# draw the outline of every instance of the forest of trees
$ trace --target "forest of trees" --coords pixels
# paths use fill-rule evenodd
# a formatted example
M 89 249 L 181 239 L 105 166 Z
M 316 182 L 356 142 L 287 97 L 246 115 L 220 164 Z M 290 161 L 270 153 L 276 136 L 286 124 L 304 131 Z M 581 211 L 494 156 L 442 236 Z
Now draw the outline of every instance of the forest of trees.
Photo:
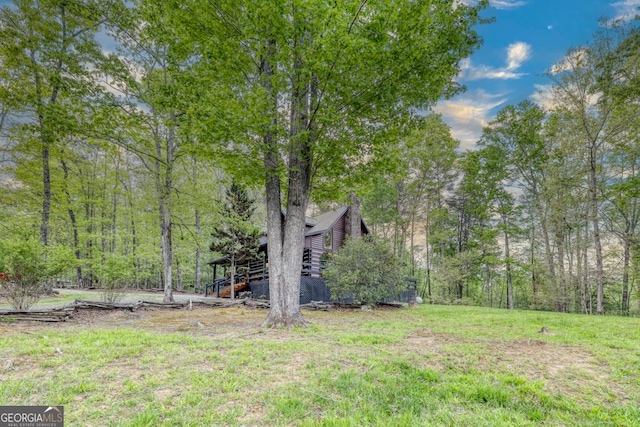
M 370 224 L 377 233 L 393 240 L 398 254 L 405 257 L 424 284 L 423 295 L 436 302 L 475 304 L 500 307 L 553 310 L 561 312 L 638 314 L 640 310 L 640 238 L 638 227 L 640 216 L 640 140 L 639 87 L 640 31 L 633 25 L 605 24 L 588 45 L 577 47 L 547 73 L 552 89 L 544 108 L 528 100 L 503 108 L 484 130 L 476 150 L 457 155 L 457 144 L 437 116 L 428 116 L 411 135 L 401 137 L 395 159 L 401 165 L 375 177 L 364 203 Z
M 342 201 L 352 189 L 362 197 L 364 219 L 378 239 L 386 239 L 419 280 L 422 295 L 432 302 L 593 313 L 639 314 L 640 238 L 638 231 L 640 191 L 639 75 L 640 32 L 633 24 L 604 26 L 589 45 L 577 47 L 548 73 L 553 89 L 545 109 L 527 100 L 502 109 L 485 130 L 475 150 L 462 153 L 441 117 L 428 111 L 438 99 L 462 90 L 454 81 L 460 59 L 469 56 L 481 43 L 474 31 L 480 6 L 451 8 L 398 11 L 380 1 L 365 8 L 357 1 L 340 15 L 332 9 L 301 4 L 290 23 L 281 12 L 233 1 L 213 3 L 194 0 L 172 5 L 161 1 L 18 1 L 0 10 L 0 242 L 38 241 L 53 258 L 70 267 L 57 278 L 72 287 L 99 286 L 110 280 L 124 281 L 134 288 L 163 288 L 168 301 L 173 289 L 201 289 L 211 271 L 203 266 L 211 254 L 212 233 L 225 219 L 224 194 L 234 180 L 252 187 L 252 195 L 263 202 L 254 217 L 257 227 L 281 230 L 284 245 L 298 216 L 303 220 L 309 196 L 316 210 Z M 404 34 L 430 34 L 421 45 L 403 42 Z M 411 49 L 429 51 L 433 61 L 423 64 Z M 322 28 L 329 19 L 342 26 L 344 34 Z M 291 214 L 287 224 L 279 223 L 283 206 Z M 401 56 L 416 57 L 416 63 L 393 61 Z M 377 27 L 395 24 L 395 33 Z M 398 104 L 421 107 L 401 111 Z

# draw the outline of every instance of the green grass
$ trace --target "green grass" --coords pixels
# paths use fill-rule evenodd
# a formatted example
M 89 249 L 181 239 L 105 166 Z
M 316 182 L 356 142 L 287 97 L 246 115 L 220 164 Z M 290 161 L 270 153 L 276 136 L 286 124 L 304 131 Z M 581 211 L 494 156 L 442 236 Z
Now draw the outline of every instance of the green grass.
M 640 319 L 494 310 L 471 307 L 422 306 L 398 311 L 304 313 L 314 326 L 307 329 L 265 331 L 258 326 L 267 313 L 242 309 L 144 312 L 142 319 L 131 320 L 123 313 L 103 317 L 89 324 L 27 325 L 20 323 L 0 325 L 0 405 L 64 405 L 67 425 L 152 426 L 266 425 L 387 426 L 509 426 L 513 425 L 640 426 Z M 195 319 L 206 325 L 202 328 L 185 326 Z M 543 325 L 549 328 L 550 335 L 537 333 Z
M 43 296 L 29 309 L 34 310 L 46 308 L 60 307 L 72 304 L 76 299 L 83 300 L 101 301 L 103 298 L 103 291 L 99 290 L 80 290 L 67 288 L 65 289 L 56 289 L 57 294 L 47 296 Z M 162 301 L 163 293 L 152 293 L 141 291 L 137 292 L 129 291 L 123 294 L 129 301 L 145 300 L 151 300 Z M 0 309 L 12 309 L 11 304 L 5 299 L 0 299 Z
M 32 310 L 45 307 L 58 307 L 73 303 L 75 299 L 87 299 L 87 293 L 75 292 L 67 290 L 62 293 L 57 295 L 41 297 L 32 307 Z M 11 304 L 5 300 L 0 299 L 0 309 L 11 309 L 13 308 Z M 96 299 L 100 299 L 100 295 L 96 292 Z

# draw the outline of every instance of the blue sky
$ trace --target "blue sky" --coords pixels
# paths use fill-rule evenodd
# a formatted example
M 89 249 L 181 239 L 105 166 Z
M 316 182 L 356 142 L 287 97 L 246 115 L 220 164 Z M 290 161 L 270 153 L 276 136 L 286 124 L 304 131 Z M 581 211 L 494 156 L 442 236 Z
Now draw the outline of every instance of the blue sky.
M 543 74 L 564 57 L 569 49 L 588 43 L 599 27 L 599 18 L 629 19 L 640 12 L 640 0 L 490 0 L 490 7 L 481 12 L 484 18 L 495 17 L 495 22 L 477 27 L 478 31 L 485 41 L 478 51 L 462 64 L 462 70 L 456 79 L 467 86 L 467 91 L 450 100 L 442 101 L 435 107 L 452 129 L 452 134 L 460 141 L 462 150 L 472 148 L 480 135 L 482 127 L 490 121 L 500 109 L 509 104 L 516 104 L 525 99 L 531 99 L 541 105 L 545 104 L 545 93 L 549 88 L 550 80 Z M 467 4 L 473 4 L 476 0 L 460 0 Z

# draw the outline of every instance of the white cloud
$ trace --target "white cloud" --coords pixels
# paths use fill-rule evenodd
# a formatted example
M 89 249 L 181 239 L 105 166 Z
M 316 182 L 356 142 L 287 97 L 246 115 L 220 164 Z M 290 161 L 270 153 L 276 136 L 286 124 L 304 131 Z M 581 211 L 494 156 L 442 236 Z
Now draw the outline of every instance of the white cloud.
M 552 110 L 556 105 L 553 94 L 553 86 L 550 84 L 545 85 L 539 84 L 535 84 L 534 86 L 536 90 L 530 97 L 538 106 L 546 110 Z
M 491 0 L 489 5 L 497 9 L 512 9 L 520 7 L 525 5 L 526 3 L 525 1 L 503 0 Z
M 588 59 L 586 49 L 581 48 L 571 50 L 568 54 L 553 65 L 552 66 L 549 71 L 552 75 L 572 70 L 578 67 L 582 64 Z
M 459 78 L 463 80 L 498 79 L 506 80 L 511 79 L 517 79 L 526 74 L 515 72 L 520 68 L 523 63 L 531 57 L 531 46 L 523 42 L 516 42 L 511 44 L 506 48 L 507 52 L 506 65 L 500 68 L 496 68 L 484 65 L 474 66 L 471 61 L 467 59 L 461 62 L 461 70 Z
M 624 0 L 611 3 L 611 5 L 615 10 L 616 15 L 613 21 L 629 21 L 635 18 L 636 15 L 640 14 L 640 0 Z
M 531 54 L 531 47 L 529 44 L 522 42 L 516 42 L 508 46 L 507 51 L 507 68 L 510 70 L 514 70 L 520 67 L 526 60 L 530 58 Z
M 479 139 L 481 135 L 483 127 L 487 126 L 491 119 L 489 115 L 493 109 L 505 103 L 507 99 L 504 94 L 492 94 L 480 89 L 474 91 L 465 93 L 450 100 L 443 101 L 437 104 L 434 110 L 442 115 L 444 120 L 451 127 L 453 136 L 461 142 L 461 149 L 471 149 Z
M 523 6 L 528 2 L 520 0 L 490 0 L 489 5 L 495 8 L 505 10 L 514 9 Z M 478 0 L 459 0 L 464 4 L 468 6 L 474 6 L 478 4 Z
M 536 90 L 530 97 L 537 105 L 546 110 L 549 111 L 567 104 L 567 101 L 571 105 L 577 98 L 580 99 L 581 97 L 585 107 L 588 108 L 595 107 L 600 99 L 602 95 L 601 93 L 585 94 L 577 88 L 570 86 L 566 86 L 563 90 L 556 88 L 551 84 L 541 85 L 543 84 L 535 84 L 534 86 Z

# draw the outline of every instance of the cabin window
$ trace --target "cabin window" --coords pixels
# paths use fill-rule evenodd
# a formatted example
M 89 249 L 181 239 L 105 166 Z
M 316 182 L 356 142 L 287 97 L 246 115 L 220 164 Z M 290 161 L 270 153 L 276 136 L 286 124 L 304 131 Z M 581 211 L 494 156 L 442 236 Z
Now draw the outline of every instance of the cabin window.
M 332 230 L 328 230 L 323 236 L 324 246 L 325 249 L 333 249 L 333 235 Z

